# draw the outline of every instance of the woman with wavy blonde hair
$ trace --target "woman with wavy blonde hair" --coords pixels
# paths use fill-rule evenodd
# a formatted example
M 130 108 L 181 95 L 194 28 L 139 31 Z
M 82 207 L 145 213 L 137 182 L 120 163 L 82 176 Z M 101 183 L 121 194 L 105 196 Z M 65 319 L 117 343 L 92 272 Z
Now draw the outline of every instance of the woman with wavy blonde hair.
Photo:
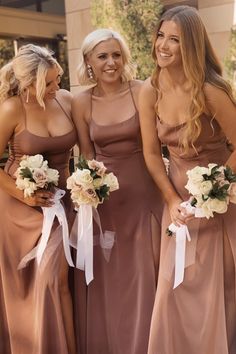
M 0 291 L 0 352 L 6 354 L 75 354 L 75 348 L 71 301 L 67 278 L 68 267 L 66 262 L 62 245 L 62 236 L 61 227 L 54 221 L 47 249 L 43 256 L 42 261 L 39 266 L 35 259 L 25 258 L 37 245 L 41 237 L 43 222 L 42 208 L 53 206 L 53 192 L 41 188 L 30 196 L 24 197 L 24 191 L 16 188 L 15 173 L 23 156 L 41 154 L 47 160 L 50 167 L 59 170 L 59 187 L 65 189 L 66 178 L 69 174 L 69 165 L 70 151 L 76 141 L 76 136 L 71 117 L 71 96 L 69 92 L 60 89 L 59 85 L 62 69 L 49 50 L 32 44 L 28 44 L 20 48 L 17 55 L 6 65 L 0 71 L 0 150 L 1 156 L 9 143 L 10 149 L 9 157 L 4 169 L 0 171 Z M 68 218 L 71 205 L 69 196 L 65 196 L 63 200 Z M 25 267 L 18 269 L 19 265 L 25 259 Z
M 77 290 L 75 298 L 79 303 L 79 315 L 84 314 L 84 319 L 79 316 L 78 327 L 82 333 L 80 343 L 84 340 L 85 344 L 80 353 L 86 354 L 109 353 L 145 354 L 147 350 L 151 317 L 157 281 L 159 258 L 160 224 L 162 209 L 162 199 L 148 172 L 143 158 L 138 107 L 137 103 L 142 82 L 134 79 L 134 71 L 129 50 L 121 35 L 111 29 L 98 29 L 91 33 L 84 39 L 78 72 L 79 82 L 84 85 L 93 84 L 93 87 L 88 88 L 74 97 L 72 105 L 73 118 L 78 130 L 80 150 L 85 157 L 90 159 L 95 158 L 104 163 L 108 170 L 114 172 L 119 182 L 119 190 L 115 191 L 108 200 L 98 207 L 101 223 L 104 231 L 111 231 L 115 236 L 110 244 L 114 243 L 112 248 L 109 263 L 104 259 L 102 248 L 94 246 L 94 278 L 85 291 L 81 292 L 84 281 L 84 276 L 76 271 L 75 279 L 80 281 L 80 285 Z M 81 293 L 86 294 L 86 299 L 81 299 Z
M 236 205 L 230 203 L 225 214 L 214 214 L 214 219 L 194 218 L 192 214 L 188 214 L 181 203 L 190 197 L 185 186 L 187 182 L 186 172 L 197 166 L 206 166 L 210 163 L 230 166 L 236 173 L 236 151 L 230 152 L 227 147 L 227 139 L 236 145 L 236 107 L 230 86 L 222 77 L 221 67 L 209 41 L 206 30 L 196 9 L 186 6 L 176 6 L 165 12 L 160 19 L 154 39 L 152 54 L 156 64 L 154 74 L 145 82 L 140 95 L 140 118 L 145 160 L 150 172 L 163 194 L 166 204 L 163 215 L 159 279 L 152 319 L 148 354 L 155 354 L 198 354 L 236 354 L 236 285 L 235 281 L 236 249 Z M 186 244 L 184 278 L 174 290 L 174 268 L 178 258 L 175 254 L 177 246 L 175 236 L 168 237 L 166 231 L 171 222 L 178 227 L 187 224 L 192 240 Z M 170 161 L 168 177 L 161 156 L 161 143 L 166 144 L 169 151 Z

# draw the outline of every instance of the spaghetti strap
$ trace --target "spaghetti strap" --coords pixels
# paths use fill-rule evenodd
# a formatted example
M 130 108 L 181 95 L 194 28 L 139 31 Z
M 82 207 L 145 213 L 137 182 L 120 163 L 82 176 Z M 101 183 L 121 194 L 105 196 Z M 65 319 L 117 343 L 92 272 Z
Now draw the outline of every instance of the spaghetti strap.
M 66 113 L 66 111 L 62 105 L 56 97 L 54 98 L 55 100 L 58 104 L 61 109 L 65 114 L 67 117 L 68 119 L 69 117 L 70 122 L 74 123 L 73 122 L 71 117 L 68 113 L 67 111 Z
M 93 98 L 94 88 L 93 86 L 91 90 L 90 101 L 90 123 L 93 119 L 92 115 L 93 105 Z
M 21 95 L 19 95 L 20 100 L 21 104 L 24 117 L 23 124 L 24 122 L 24 129 L 27 129 L 27 115 L 23 100 Z
M 130 92 L 132 100 L 136 113 L 138 112 L 138 111 L 134 98 L 133 93 L 131 87 L 131 85 L 130 81 L 128 81 L 129 87 Z

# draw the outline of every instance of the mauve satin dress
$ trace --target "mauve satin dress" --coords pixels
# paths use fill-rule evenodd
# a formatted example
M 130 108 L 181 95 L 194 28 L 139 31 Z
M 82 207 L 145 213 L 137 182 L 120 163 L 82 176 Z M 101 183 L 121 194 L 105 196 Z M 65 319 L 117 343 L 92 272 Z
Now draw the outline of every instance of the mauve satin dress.
M 36 246 L 40 238 L 43 218 L 41 208 L 31 207 L 15 199 L 0 189 L 0 203 L 1 207 L 0 218 L 0 354 L 74 354 L 74 339 L 71 300 L 68 288 L 67 274 L 68 266 L 65 260 L 61 236 L 61 228 L 54 225 L 54 230 L 51 234 L 49 243 L 42 260 L 42 268 L 38 269 L 34 260 L 29 263 L 25 269 L 16 270 L 22 258 Z M 20 159 L 24 154 L 29 155 L 42 154 L 48 161 L 49 166 L 58 170 L 60 174 L 59 187 L 65 189 L 66 179 L 69 175 L 69 165 L 70 151 L 76 141 L 76 135 L 74 127 L 68 134 L 56 137 L 41 137 L 31 133 L 27 128 L 27 118 L 25 114 L 25 121 L 22 125 L 22 129 L 17 135 L 13 135 L 10 142 L 10 155 L 4 171 L 14 178 L 14 174 L 19 164 Z M 69 194 L 64 200 L 68 214 L 71 207 Z M 51 243 L 58 240 L 56 249 Z
M 83 347 L 79 353 L 88 354 L 143 354 L 147 353 L 150 324 L 156 289 L 158 274 L 160 239 L 160 224 L 163 202 L 159 191 L 155 185 L 147 170 L 142 153 L 142 147 L 138 113 L 133 99 L 131 87 L 124 91 L 117 94 L 111 98 L 105 98 L 91 95 L 91 112 L 90 135 L 95 147 L 96 159 L 103 162 L 107 168 L 117 176 L 120 186 L 119 190 L 111 193 L 110 198 L 97 208 L 100 216 L 103 230 L 110 230 L 115 232 L 115 243 L 112 250 L 109 263 L 105 259 L 100 246 L 94 246 L 94 279 L 84 291 L 84 300 L 79 294 L 82 280 L 78 281 L 78 295 L 80 319 L 78 325 L 81 332 L 80 337 L 85 339 Z M 121 106 L 126 108 L 127 112 L 133 112 L 118 123 L 104 126 L 99 124 L 99 119 L 106 115 L 106 121 L 118 112 Z
M 174 278 L 175 237 L 170 237 L 166 235 L 165 231 L 171 221 L 167 206 L 164 210 L 162 225 L 162 234 L 159 279 L 152 319 L 148 354 L 236 354 L 236 313 L 235 280 L 236 248 L 236 205 L 230 203 L 228 210 L 225 214 L 217 214 L 208 220 L 206 218 L 194 219 L 188 223 L 189 230 L 192 240 L 186 244 L 186 260 L 190 265 L 185 270 L 183 283 L 173 290 Z M 206 115 L 200 117 L 202 126 L 201 133 L 195 144 L 198 155 L 192 147 L 188 153 L 183 154 L 179 145 L 179 136 L 184 125 L 171 126 L 157 119 L 157 129 L 160 140 L 168 146 L 170 157 L 170 178 L 177 191 L 184 201 L 190 197 L 185 187 L 187 180 L 186 171 L 196 166 L 207 166 L 209 162 L 224 165 L 230 154 L 226 145 L 226 138 L 216 120 Z

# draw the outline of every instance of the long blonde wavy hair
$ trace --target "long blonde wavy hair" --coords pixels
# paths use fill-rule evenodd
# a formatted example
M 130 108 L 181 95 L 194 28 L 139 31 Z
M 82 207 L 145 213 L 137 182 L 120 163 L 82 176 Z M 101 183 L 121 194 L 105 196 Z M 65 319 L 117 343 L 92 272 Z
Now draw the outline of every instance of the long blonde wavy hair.
M 81 53 L 79 58 L 79 62 L 77 72 L 78 81 L 80 85 L 87 85 L 96 84 L 96 78 L 90 78 L 88 74 L 86 62 L 86 58 L 91 54 L 93 50 L 97 45 L 103 41 L 110 40 L 108 39 L 113 39 L 117 40 L 120 46 L 123 60 L 124 64 L 124 68 L 121 79 L 123 83 L 124 82 L 132 80 L 135 76 L 136 69 L 132 61 L 130 51 L 123 37 L 117 32 L 113 30 L 109 29 L 97 29 L 86 36 L 81 46 Z
M 46 86 L 46 81 L 45 81 L 48 69 L 56 66 L 59 71 L 59 75 L 62 75 L 63 71 L 61 67 L 53 56 L 53 52 L 46 48 L 31 44 L 28 44 L 21 47 L 15 57 L 7 64 L 0 69 L 0 103 L 12 96 L 21 94 L 24 91 L 35 81 L 36 93 L 36 98 L 40 106 L 45 107 L 44 100 L 43 102 Z
M 196 9 L 192 7 L 183 5 L 174 7 L 166 11 L 161 17 L 154 35 L 152 50 L 152 56 L 155 61 L 156 66 L 151 78 L 152 85 L 156 88 L 159 97 L 161 97 L 161 91 L 159 85 L 159 80 L 160 68 L 157 63 L 155 45 L 160 27 L 164 21 L 173 21 L 179 26 L 180 32 L 180 47 L 184 72 L 191 85 L 190 93 L 191 97 L 191 103 L 189 109 L 189 118 L 182 132 L 180 144 L 183 148 L 184 152 L 187 152 L 191 145 L 194 149 L 194 143 L 200 134 L 201 130 L 201 124 L 200 117 L 202 113 L 206 112 L 206 106 L 203 88 L 205 82 L 209 83 L 225 91 L 232 101 L 235 103 L 230 85 L 222 78 L 222 71 L 221 66 L 212 47 L 203 23 Z M 156 111 L 158 104 L 158 99 L 156 105 Z

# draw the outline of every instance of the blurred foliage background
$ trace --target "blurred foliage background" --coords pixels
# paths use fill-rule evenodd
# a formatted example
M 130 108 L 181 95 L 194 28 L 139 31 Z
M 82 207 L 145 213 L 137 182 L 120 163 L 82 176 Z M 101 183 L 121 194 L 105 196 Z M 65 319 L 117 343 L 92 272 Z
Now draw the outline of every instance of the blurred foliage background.
M 146 79 L 152 72 L 154 65 L 151 56 L 152 39 L 154 31 L 158 21 L 158 19 L 162 10 L 162 6 L 159 0 L 92 0 L 91 10 L 92 18 L 92 23 L 95 28 L 110 28 L 120 33 L 126 40 L 130 48 L 133 60 L 137 67 L 137 78 L 142 79 Z

